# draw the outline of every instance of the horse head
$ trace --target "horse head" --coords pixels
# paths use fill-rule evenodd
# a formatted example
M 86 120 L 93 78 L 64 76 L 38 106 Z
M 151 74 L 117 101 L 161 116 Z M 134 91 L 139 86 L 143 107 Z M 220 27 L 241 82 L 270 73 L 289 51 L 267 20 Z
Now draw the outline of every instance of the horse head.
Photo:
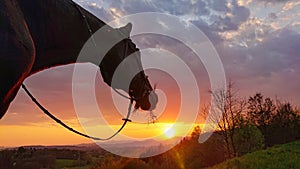
M 158 97 L 151 85 L 143 69 L 141 61 L 140 51 L 132 41 L 130 38 L 130 33 L 132 29 L 132 24 L 128 23 L 126 26 L 108 31 L 111 35 L 108 37 L 114 37 L 120 39 L 106 54 L 100 64 L 101 73 L 104 80 L 107 84 L 113 88 L 117 89 L 121 89 L 128 93 L 130 97 L 135 101 L 135 109 L 150 110 L 154 110 L 158 101 Z M 119 69 L 119 75 L 117 79 L 113 79 L 117 68 Z

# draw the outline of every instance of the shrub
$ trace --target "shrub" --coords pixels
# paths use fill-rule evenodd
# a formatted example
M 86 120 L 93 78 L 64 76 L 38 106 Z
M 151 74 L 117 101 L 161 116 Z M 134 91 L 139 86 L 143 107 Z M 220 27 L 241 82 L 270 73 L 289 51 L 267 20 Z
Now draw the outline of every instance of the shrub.
M 234 140 L 237 150 L 237 152 L 239 156 L 247 153 L 262 149 L 264 146 L 264 137 L 261 131 L 256 126 L 249 124 L 245 124 L 240 127 L 241 128 L 236 129 L 236 134 L 235 132 Z

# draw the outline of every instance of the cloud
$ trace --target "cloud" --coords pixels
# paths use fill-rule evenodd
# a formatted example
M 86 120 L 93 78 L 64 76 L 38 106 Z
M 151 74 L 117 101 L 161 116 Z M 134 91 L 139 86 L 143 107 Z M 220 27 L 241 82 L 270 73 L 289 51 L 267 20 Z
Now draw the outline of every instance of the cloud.
M 250 0 L 251 2 L 249 3 L 267 3 L 271 4 L 284 3 L 291 1 L 296 1 L 294 0 Z
M 286 2 L 283 8 L 284 11 L 287 11 L 292 9 L 297 5 L 300 3 L 300 2 L 295 3 L 297 2 Z
M 221 32 L 233 30 L 237 30 L 239 26 L 249 18 L 250 14 L 249 9 L 243 6 L 239 5 L 237 1 L 231 1 L 227 0 L 221 1 L 210 1 L 200 0 L 196 1 L 178 0 L 167 1 L 155 0 L 135 0 L 129 1 L 118 0 L 114 1 L 107 1 L 107 7 L 105 10 L 108 12 L 103 12 L 103 8 L 98 9 L 104 14 L 99 14 L 100 18 L 108 18 L 112 16 L 107 13 L 111 13 L 113 17 L 122 17 L 120 16 L 144 12 L 160 12 L 175 15 L 181 18 L 186 21 L 190 21 L 204 31 L 208 36 L 216 41 L 220 40 L 218 32 Z M 88 9 L 92 10 L 97 8 L 89 5 Z
M 224 40 L 224 43 L 228 44 L 232 46 L 248 47 L 255 46 L 262 41 L 268 36 L 272 35 L 273 32 L 278 31 L 278 28 L 274 27 L 271 25 L 264 23 L 264 21 L 260 19 L 251 17 L 247 21 L 240 25 L 239 29 L 235 31 L 228 31 L 220 34 Z
M 300 44 L 300 34 L 290 30 L 286 29 L 278 31 L 272 33 L 267 36 L 264 36 L 264 40 L 258 43 L 254 46 L 246 47 L 238 47 L 240 46 L 231 47 L 227 46 L 219 47 L 221 56 L 223 51 L 226 56 L 225 62 L 230 62 L 231 58 L 235 58 L 235 62 L 241 66 L 236 65 L 245 71 L 244 74 L 241 71 L 241 76 L 247 77 L 254 76 L 268 76 L 274 73 L 285 71 L 291 69 L 299 69 L 296 71 L 300 71 L 300 56 L 299 57 L 300 50 L 297 44 Z M 233 71 L 237 67 L 232 67 Z
M 216 47 L 225 67 L 226 76 L 238 84 L 238 88 L 241 95 L 248 96 L 253 94 L 256 92 L 262 92 L 264 95 L 272 97 L 279 96 L 280 99 L 284 99 L 288 101 L 293 101 L 294 104 L 299 105 L 300 100 L 299 93 L 295 92 L 300 90 L 300 83 L 299 79 L 300 69 L 300 48 L 296 46 L 300 43 L 300 34 L 288 29 L 282 29 L 264 36 L 264 40 L 260 42 L 255 46 L 246 47 L 238 46 L 229 46 L 225 44 L 220 44 Z

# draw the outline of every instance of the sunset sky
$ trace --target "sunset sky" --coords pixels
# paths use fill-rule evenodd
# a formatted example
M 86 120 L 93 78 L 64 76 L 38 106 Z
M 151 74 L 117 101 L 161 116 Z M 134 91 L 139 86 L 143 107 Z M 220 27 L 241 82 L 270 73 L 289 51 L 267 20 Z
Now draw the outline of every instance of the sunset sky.
M 160 12 L 175 15 L 194 24 L 207 35 L 216 49 L 222 61 L 227 79 L 233 81 L 241 96 L 246 97 L 259 92 L 266 96 L 292 102 L 296 106 L 300 107 L 300 2 L 296 0 L 210 0 L 173 0 L 169 1 L 155 0 L 133 0 L 129 1 L 121 0 L 75 0 L 81 5 L 105 22 L 130 14 L 145 12 Z M 73 134 L 58 125 L 43 114 L 20 89 L 18 94 L 6 114 L 0 121 L 0 146 L 41 145 L 61 145 L 87 143 L 92 141 Z M 72 75 L 74 64 L 50 69 L 36 74 L 28 78 L 25 82 L 34 95 L 39 99 L 42 104 L 56 116 L 75 128 L 82 131 L 75 112 L 72 97 Z M 169 134 L 163 134 L 176 120 L 180 106 L 180 91 L 174 79 L 167 74 L 156 70 L 148 70 L 148 74 L 152 84 L 158 84 L 158 90 L 165 92 L 159 97 L 165 97 L 167 102 L 160 103 L 157 112 L 160 120 L 155 124 L 148 124 L 144 125 L 132 124 L 126 127 L 122 133 L 130 137 L 149 138 L 162 134 L 162 139 L 166 139 Z M 117 128 L 122 123 L 121 116 L 113 105 L 110 88 L 103 82 L 99 72 L 96 82 L 96 94 L 99 107 L 105 118 L 113 128 Z M 188 62 L 192 55 L 185 46 L 167 38 L 146 35 L 132 38 L 139 48 L 155 47 L 165 49 L 183 57 Z M 202 64 L 193 64 L 191 60 L 188 64 L 195 75 L 199 88 L 201 106 L 209 100 L 209 78 Z M 88 112 L 96 111 L 86 108 L 87 114 L 83 120 L 87 125 L 99 125 L 100 128 L 106 126 L 97 124 L 95 117 L 89 117 Z M 185 128 L 186 124 L 177 121 L 174 136 L 182 136 L 181 128 Z M 137 112 L 133 118 L 140 121 L 147 121 L 147 112 Z M 88 72 L 96 67 L 91 64 L 77 64 Z M 109 135 L 106 129 L 101 129 L 99 135 L 104 137 Z M 127 101 L 123 99 L 124 105 L 124 115 L 128 105 Z M 199 116 L 196 123 L 203 122 Z

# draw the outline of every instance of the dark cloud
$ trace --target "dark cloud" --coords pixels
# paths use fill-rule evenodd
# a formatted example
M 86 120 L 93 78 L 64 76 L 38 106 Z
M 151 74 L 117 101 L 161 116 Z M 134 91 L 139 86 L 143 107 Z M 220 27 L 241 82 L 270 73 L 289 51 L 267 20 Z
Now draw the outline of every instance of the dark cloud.
M 102 7 L 96 6 L 89 3 L 83 3 L 82 6 L 83 7 L 99 18 L 103 21 L 107 22 L 112 20 L 113 18 L 113 17 L 112 13 L 106 10 Z
M 121 11 L 126 14 L 130 14 L 144 12 L 157 12 L 157 9 L 153 6 L 151 4 L 147 3 L 143 0 L 134 0 L 122 2 L 122 0 L 116 0 L 112 2 L 110 6 L 111 7 Z
M 112 7 L 122 11 L 123 13 L 128 14 L 132 14 L 142 12 L 162 12 L 171 14 L 176 15 L 185 15 L 191 13 L 191 12 L 197 15 L 203 15 L 208 14 L 208 10 L 206 9 L 205 8 L 206 4 L 202 1 L 200 0 L 193 3 L 189 1 L 183 0 L 164 1 L 158 0 L 134 0 L 128 1 L 116 0 L 111 3 L 110 7 Z
M 283 3 L 291 1 L 295 1 L 293 0 L 254 0 L 254 2 L 262 2 L 275 3 Z
M 269 13 L 268 17 L 273 20 L 274 20 L 278 18 L 277 14 L 272 12 L 273 13 Z
M 227 1 L 223 0 L 221 1 L 208 1 L 206 2 L 208 7 L 213 10 L 215 11 L 224 12 L 228 12 L 229 10 L 228 6 L 227 5 Z
M 205 15 L 209 14 L 209 10 L 207 9 L 206 8 L 206 3 L 203 1 L 199 0 L 196 2 L 187 1 L 183 0 L 163 1 L 157 0 L 152 0 L 151 3 L 151 4 L 157 8 L 157 11 L 166 12 L 170 14 L 177 15 L 177 16 L 191 14 L 197 15 L 202 16 L 200 15 Z
M 232 1 L 230 6 L 228 6 L 229 1 L 224 0 L 220 1 L 204 1 L 200 0 L 193 2 L 194 1 L 178 0 L 169 1 L 153 0 L 147 0 L 142 1 L 140 0 L 124 1 L 119 0 L 111 2 L 110 7 L 118 10 L 125 14 L 133 14 L 141 12 L 161 12 L 170 14 L 175 15 L 179 17 L 184 16 L 190 16 L 194 18 L 188 20 L 196 24 L 201 29 L 206 29 L 206 27 L 210 27 L 211 32 L 221 32 L 231 30 L 236 30 L 240 24 L 244 22 L 249 18 L 250 14 L 249 9 L 238 5 L 236 1 Z
M 232 80 L 237 83 L 241 95 L 247 96 L 252 95 L 256 92 L 261 92 L 265 95 L 272 97 L 278 96 L 282 99 L 293 101 L 294 104 L 299 105 L 300 98 L 299 97 L 299 93 L 295 92 L 300 90 L 300 48 L 298 47 L 300 43 L 300 34 L 287 29 L 283 29 L 268 35 L 262 42 L 254 46 L 247 47 L 229 46 L 222 44 L 217 45 L 216 47 L 223 62 L 227 78 Z
M 300 34 L 290 30 L 286 29 L 279 30 L 276 36 L 269 36 L 269 37 L 265 42 L 265 47 L 271 51 L 277 52 L 288 57 L 287 59 L 292 61 L 292 63 L 296 60 L 291 60 L 292 58 L 296 59 L 295 58 L 299 59 L 296 61 L 300 61 L 300 50 L 299 46 L 300 42 Z
M 237 25 L 239 25 L 248 20 L 250 15 L 250 12 L 248 8 L 241 6 L 236 6 L 235 4 L 235 8 L 232 11 L 233 18 L 232 16 L 231 21 Z
M 268 36 L 260 43 L 254 46 L 248 47 L 218 47 L 220 55 L 224 58 L 224 62 L 230 64 L 237 64 L 236 67 L 230 65 L 230 69 L 232 69 L 232 73 L 242 73 L 241 77 L 242 76 L 246 77 L 253 76 L 269 76 L 273 73 L 281 72 L 293 68 L 297 68 L 300 73 L 300 49 L 297 44 L 300 44 L 300 34 L 289 30 L 284 29 L 276 32 Z M 234 69 L 238 67 L 245 70 L 242 72 L 236 72 Z
M 84 7 L 103 20 L 107 22 L 112 20 L 114 17 L 118 17 L 113 10 L 114 10 L 120 14 L 125 15 L 134 14 L 142 12 L 159 12 L 171 14 L 176 16 L 181 17 L 190 22 L 194 24 L 204 32 L 212 41 L 216 43 L 222 40 L 217 33 L 228 31 L 237 30 L 239 26 L 249 18 L 250 14 L 249 9 L 243 6 L 238 5 L 236 0 L 230 1 L 232 0 L 211 1 L 201 0 L 194 1 L 180 0 L 163 1 L 159 0 L 137 0 L 125 1 L 121 0 L 107 1 L 101 1 L 102 4 L 107 4 L 106 8 L 98 5 L 96 7 L 93 3 L 97 2 L 87 0 L 80 2 Z

